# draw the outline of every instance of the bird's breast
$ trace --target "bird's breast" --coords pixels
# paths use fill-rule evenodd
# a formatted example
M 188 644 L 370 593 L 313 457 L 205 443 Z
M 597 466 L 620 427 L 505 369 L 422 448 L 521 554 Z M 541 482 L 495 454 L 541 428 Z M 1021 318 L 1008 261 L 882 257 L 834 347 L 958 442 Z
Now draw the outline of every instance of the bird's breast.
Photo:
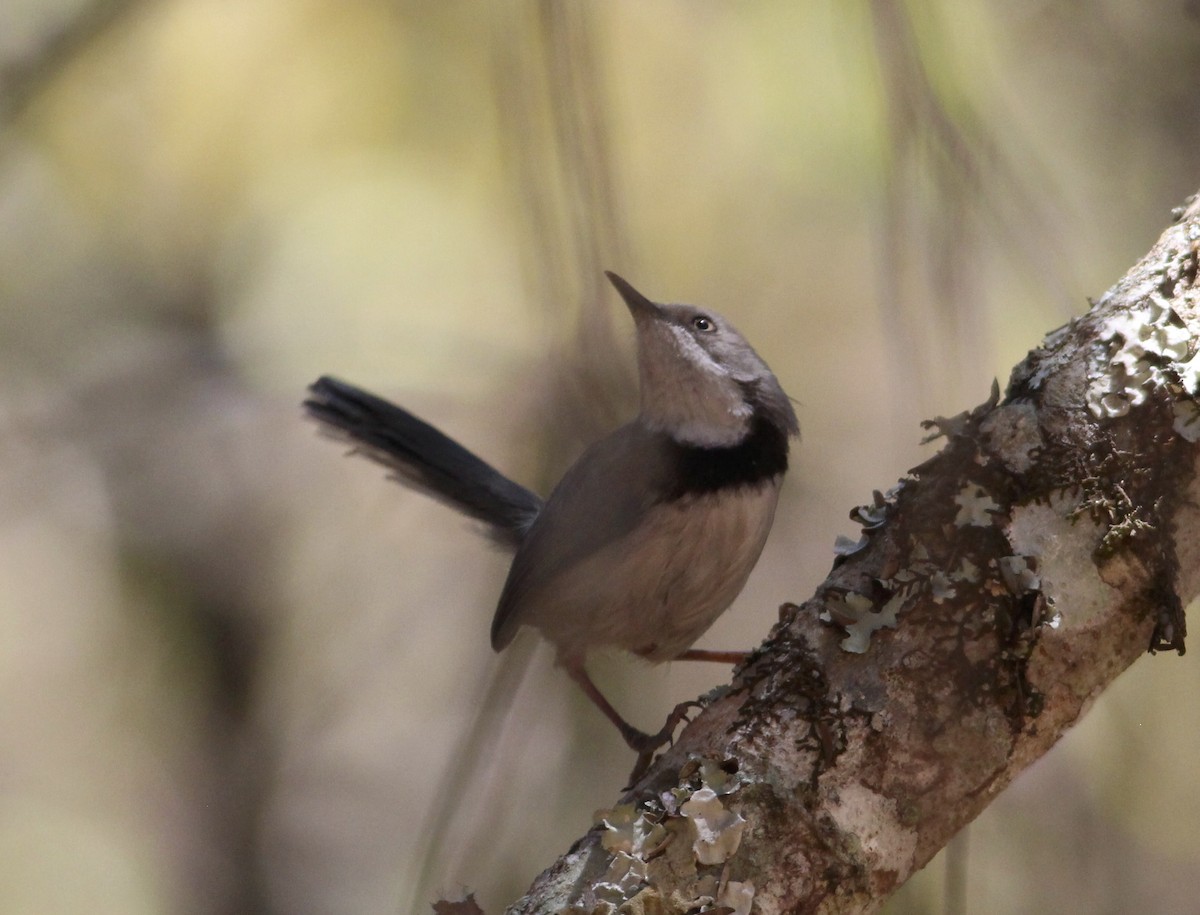
M 669 660 L 682 652 L 702 635 L 739 594 L 758 559 L 772 524 L 780 486 L 777 478 L 750 485 L 684 495 L 652 507 L 633 530 L 562 573 L 531 599 L 523 620 L 541 630 L 563 656 L 580 656 L 592 647 L 609 646 L 621 647 L 653 661 Z

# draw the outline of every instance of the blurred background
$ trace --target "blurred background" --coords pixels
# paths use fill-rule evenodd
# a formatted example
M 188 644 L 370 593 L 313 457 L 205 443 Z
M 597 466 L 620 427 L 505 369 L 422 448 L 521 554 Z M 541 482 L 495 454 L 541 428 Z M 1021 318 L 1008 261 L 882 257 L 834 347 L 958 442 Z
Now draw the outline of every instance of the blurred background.
M 317 435 L 298 409 L 307 382 L 332 372 L 398 400 L 543 493 L 582 448 L 633 410 L 631 324 L 600 270 L 617 269 L 654 298 L 709 304 L 733 318 L 795 396 L 804 431 L 770 545 L 745 594 L 699 645 L 747 648 L 766 633 L 782 600 L 804 600 L 828 569 L 835 535 L 855 531 L 846 514 L 924 458 L 919 420 L 972 407 L 1048 331 L 1081 311 L 1145 251 L 1200 180 L 1200 11 L 1185 0 L 972 0 L 703 3 L 339 0 L 5 0 L 0 11 L 0 905 L 4 913 L 364 913 L 426 911 L 429 900 L 473 889 L 488 912 L 499 912 L 614 799 L 633 758 L 530 637 L 497 660 L 486 635 L 507 562 L 459 518 L 385 480 L 383 471 Z M 1200 875 L 1200 797 L 1194 789 L 1200 718 L 1193 702 L 1200 676 L 1192 655 L 1143 658 L 1058 748 L 1026 774 L 970 828 L 964 894 L 970 913 L 1193 912 Z M 620 657 L 597 659 L 596 677 L 635 723 L 653 730 L 673 704 L 728 680 L 717 665 L 651 667 Z M 963 909 L 939 857 L 888 905 L 890 914 Z

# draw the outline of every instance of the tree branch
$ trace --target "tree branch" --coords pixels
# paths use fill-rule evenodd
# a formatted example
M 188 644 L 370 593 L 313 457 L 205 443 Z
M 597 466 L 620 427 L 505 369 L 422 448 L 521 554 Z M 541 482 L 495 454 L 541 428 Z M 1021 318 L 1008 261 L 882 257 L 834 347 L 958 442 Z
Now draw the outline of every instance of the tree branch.
M 747 912 L 871 912 L 980 812 L 1018 773 L 1049 749 L 1114 678 L 1147 649 L 1184 649 L 1183 610 L 1200 587 L 1200 501 L 1197 497 L 1200 294 L 1196 285 L 1200 206 L 1192 204 L 1146 256 L 1086 314 L 1054 332 L 1013 371 L 1006 393 L 961 416 L 930 423 L 947 444 L 885 496 L 851 514 L 865 529 L 859 544 L 840 543 L 834 569 L 805 605 L 789 605 L 770 637 L 618 806 L 538 879 L 510 912 L 603 911 L 628 903 L 633 911 L 681 912 L 707 904 Z

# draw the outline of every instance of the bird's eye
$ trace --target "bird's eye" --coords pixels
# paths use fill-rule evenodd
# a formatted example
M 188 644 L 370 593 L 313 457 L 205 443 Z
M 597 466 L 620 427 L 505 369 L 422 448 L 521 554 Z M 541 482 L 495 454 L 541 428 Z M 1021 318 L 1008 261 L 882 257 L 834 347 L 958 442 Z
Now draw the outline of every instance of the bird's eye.
M 711 319 L 703 315 L 697 315 L 691 319 L 692 326 L 698 331 L 707 333 L 715 330 L 715 324 Z

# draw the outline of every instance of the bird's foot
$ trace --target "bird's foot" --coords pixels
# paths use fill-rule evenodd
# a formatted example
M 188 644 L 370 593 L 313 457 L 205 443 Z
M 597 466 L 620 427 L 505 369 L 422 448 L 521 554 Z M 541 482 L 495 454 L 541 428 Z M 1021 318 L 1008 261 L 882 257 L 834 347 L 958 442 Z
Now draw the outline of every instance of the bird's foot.
M 699 701 L 688 700 L 678 704 L 669 714 L 663 728 L 655 734 L 647 734 L 628 725 L 620 730 L 628 746 L 639 754 L 625 790 L 632 787 L 648 770 L 657 751 L 666 745 L 673 743 L 674 732 L 680 723 L 688 721 L 688 711 L 693 708 L 699 709 L 703 707 Z

